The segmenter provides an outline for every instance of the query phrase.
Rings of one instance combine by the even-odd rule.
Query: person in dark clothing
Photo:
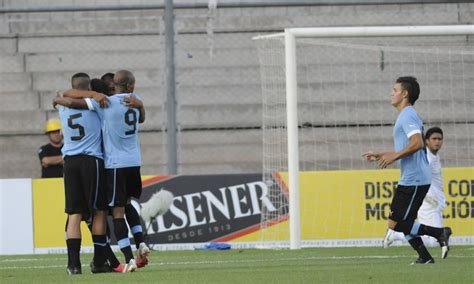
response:
[[[61,151],[63,144],[63,138],[61,132],[61,125],[59,119],[54,118],[47,121],[46,126],[46,130],[45,132],[49,139],[49,143],[44,145],[40,147],[38,153],[42,168],[41,173],[41,178],[50,178],[63,177],[63,160]]]

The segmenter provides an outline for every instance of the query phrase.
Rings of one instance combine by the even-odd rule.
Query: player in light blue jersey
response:
[[[90,111],[66,107],[61,105],[59,111],[64,141],[62,152],[64,160],[64,181],[66,206],[65,210],[68,215],[68,221],[66,225],[66,230],[68,254],[67,274],[81,274],[80,252],[81,238],[80,221],[89,219],[89,215],[93,215],[93,224],[91,230],[94,243],[94,261],[93,265],[97,268],[97,272],[105,272],[99,270],[104,270],[105,254],[103,246],[106,242],[105,224],[107,205],[105,186],[105,176],[103,158],[101,130],[101,122],[97,114]],[[86,73],[77,73],[72,78],[72,88],[88,90],[90,80]]]
[[[133,271],[133,267],[144,267],[148,262],[147,257],[150,251],[144,242],[143,234],[139,215],[130,203],[132,198],[140,198],[142,188],[140,170],[141,162],[141,155],[138,134],[139,123],[143,122],[145,118],[145,111],[138,95],[134,94],[135,79],[132,73],[126,70],[119,70],[114,77],[114,82],[116,94],[108,98],[109,106],[105,109],[101,108],[97,102],[86,98],[89,109],[97,112],[102,121],[102,128],[105,153],[105,166],[108,186],[107,187],[109,206],[113,208],[114,224],[114,230],[119,246],[123,253],[128,267]],[[126,212],[127,220],[133,234],[138,251],[136,261],[133,257],[128,236],[128,229],[124,217]],[[96,95],[92,92],[68,92],[64,94],[73,97],[91,97]]]
[[[391,93],[391,104],[398,110],[399,114],[394,127],[393,135],[395,151],[385,152],[375,152],[371,151],[363,154],[363,157],[370,161],[378,161],[379,168],[385,168],[396,161],[400,160],[401,177],[391,203],[391,211],[388,222],[388,228],[403,233],[410,244],[418,253],[420,257],[412,264],[434,263],[434,260],[424,245],[420,235],[428,235],[437,239],[442,249],[442,259],[446,258],[449,249],[448,242],[451,232],[451,228],[437,228],[421,224],[416,221],[418,211],[427,193],[431,183],[431,172],[427,158],[423,140],[423,122],[413,107],[419,96],[420,88],[415,77],[401,77],[396,80]]]
[[[101,126],[101,122],[97,114],[88,110],[75,109],[62,106],[58,107],[62,127],[64,127],[62,131],[65,138],[62,152],[63,156],[87,155],[96,157],[103,160]]]
[[[105,148],[105,168],[108,169],[132,167],[141,167],[141,152],[138,134],[139,126],[139,120],[143,117],[138,109],[128,107],[127,101],[131,99],[136,100],[142,100],[137,94],[123,93],[108,97],[110,102],[108,109],[101,108],[97,102],[93,100],[87,99],[88,104],[90,109],[97,112],[104,123],[102,127],[103,133],[103,137]]]

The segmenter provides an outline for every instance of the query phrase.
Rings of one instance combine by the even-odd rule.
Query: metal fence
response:
[[[3,1],[0,16],[0,97],[6,106],[0,112],[1,178],[38,177],[40,173],[36,150],[48,141],[42,131],[46,119],[57,115],[50,103],[56,91],[70,88],[70,77],[77,72],[85,72],[94,77],[121,69],[130,69],[136,76],[136,91],[143,97],[147,113],[147,120],[141,128],[141,137],[143,161],[143,174],[164,174],[173,172],[169,157],[176,153],[176,172],[182,174],[207,174],[260,172],[262,168],[261,113],[261,94],[258,59],[252,36],[282,30],[286,27],[319,26],[459,24],[473,22],[474,4],[448,1],[379,1],[378,5],[371,1],[175,1],[174,20],[174,97],[176,104],[176,124],[169,126],[169,79],[166,75],[170,68],[165,35],[165,3],[155,4],[151,0],[124,6],[122,0],[105,7],[101,1],[65,1],[61,7],[52,0],[47,8],[33,1]],[[176,129],[176,145],[169,145],[169,133]]]

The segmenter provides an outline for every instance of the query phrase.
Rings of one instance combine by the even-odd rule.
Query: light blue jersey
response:
[[[102,127],[104,147],[104,160],[106,169],[133,167],[141,166],[141,155],[140,144],[138,135],[139,125],[139,110],[134,108],[129,108],[123,104],[123,99],[131,94],[117,94],[109,97],[110,103],[108,108],[101,108],[97,102],[93,100],[87,100],[90,109],[96,111],[102,121]],[[134,94],[139,99],[141,98]]]
[[[400,160],[401,176],[399,182],[400,185],[409,186],[426,185],[431,184],[431,171],[428,162],[426,152],[426,148],[422,147],[421,149],[410,155]],[[395,124],[393,132],[395,151],[398,152],[404,149],[409,144],[409,137],[415,134],[419,134],[423,135],[423,125],[422,121],[412,106],[408,106],[401,111]]]
[[[85,155],[94,156],[103,160],[101,128],[101,121],[97,114],[91,111],[87,110],[76,109],[59,106],[59,115],[61,122],[62,131],[64,138],[64,145],[62,148],[62,152],[63,156]]]

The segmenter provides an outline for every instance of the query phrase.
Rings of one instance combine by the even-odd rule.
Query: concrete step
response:
[[[228,129],[226,130],[206,130],[184,131],[178,133],[178,138],[181,144],[190,146],[215,145],[230,145],[261,144],[262,134],[262,129]]]
[[[3,34],[7,33],[20,34],[28,36],[33,35],[37,35],[78,34],[102,34],[138,32],[142,33],[147,32],[155,33],[161,29],[162,21],[158,20],[159,15],[150,18],[125,18],[121,19],[116,17],[110,18],[92,18],[88,16],[83,19],[74,19],[82,16],[75,13],[70,12],[66,19],[62,19],[65,15],[55,15],[60,19],[56,21],[51,21],[49,13],[44,13],[47,15],[33,14],[37,19],[34,21],[28,21],[25,19],[17,19],[9,23],[5,31],[0,28],[0,32]],[[26,14],[20,14],[21,18]]]
[[[0,164],[0,178],[37,178],[41,176],[41,167],[38,155],[38,151],[39,147],[47,143],[48,143],[47,137],[43,135],[22,135],[20,136],[0,136],[0,147],[2,154],[2,161]],[[2,125],[0,129],[4,129]]]
[[[223,174],[236,173],[234,174],[243,173],[261,173],[262,169],[261,162],[256,162],[248,161],[250,162],[228,163],[224,163],[217,161],[211,163],[184,164],[179,164],[178,170],[180,174],[186,174],[190,175],[193,174],[197,175],[202,174]]]
[[[159,42],[161,41],[160,36],[154,35],[131,35],[127,36],[113,35],[104,35],[100,36],[85,36],[63,37],[23,37],[18,40],[18,52],[23,53],[32,53],[36,54],[41,53],[61,53],[68,52],[73,53],[94,52],[101,51],[107,53],[113,51],[154,51],[162,49],[163,45]]]
[[[32,54],[26,55],[26,72],[49,72],[53,71],[62,72],[68,71],[75,74],[79,69],[88,72],[106,70],[114,70],[127,69],[132,70],[136,69],[153,68],[157,69],[159,65],[162,66],[160,59],[160,52],[156,51],[143,51],[139,53],[132,51],[125,52],[121,51],[113,51],[109,52],[97,52],[91,53],[83,52],[71,53],[37,54]]]
[[[176,79],[178,84],[178,88],[185,86],[189,87],[193,86],[227,86],[231,85],[246,86],[250,84],[260,84],[260,70],[258,66],[254,65],[254,63],[249,63],[249,65],[232,65],[229,59],[225,64],[221,62],[221,66],[214,66],[214,61],[201,64],[201,66],[187,67],[181,65],[177,71]]]
[[[46,121],[46,116],[45,112],[38,110],[17,110],[13,108],[13,110],[3,110],[0,114],[0,134],[39,134],[44,132],[44,124]]]
[[[9,74],[14,73],[20,73],[25,71],[24,64],[24,56],[21,54],[16,54],[14,55],[0,55],[0,73],[5,73]]]
[[[39,98],[37,92],[28,91],[23,92],[0,92],[0,98],[4,106],[8,106],[9,110],[17,110],[21,111],[26,110],[34,111],[39,109],[40,105],[39,104]]]
[[[5,73],[0,76],[0,93],[7,92],[21,92],[30,91],[31,85],[31,78],[29,74],[27,73]]]
[[[17,39],[6,35],[2,35],[2,37],[0,37],[0,54],[13,54],[17,52]],[[0,26],[2,25],[1,23]]]
[[[66,90],[71,88],[70,81],[73,75],[78,72],[86,72],[92,78],[99,78],[104,74],[110,72],[114,73],[119,70],[125,68],[115,68],[105,69],[102,67],[101,69],[91,70],[78,68],[70,71],[56,71],[46,72],[40,71],[32,73],[33,83],[33,89],[43,92],[55,92],[55,90]],[[162,69],[156,68],[147,69],[135,68],[130,70],[134,73],[136,80],[136,87],[138,91],[141,88],[157,88],[161,93],[162,87],[158,88],[162,83],[162,75],[163,77]]]
[[[98,36],[92,35],[85,35],[70,37],[44,36],[42,37],[22,37],[18,39],[18,53],[60,53],[66,51],[70,52],[101,51],[141,51],[160,50],[164,49],[164,35],[151,34],[149,35],[102,35]],[[252,37],[258,35],[257,33],[233,33],[231,34],[216,34],[211,37],[200,34],[179,34],[175,36],[177,53],[186,52],[191,52],[195,50],[199,50],[208,51],[211,43],[214,50],[242,48],[255,48],[255,42],[252,41]],[[0,51],[2,51],[1,46],[9,47],[14,43],[15,39],[0,39]]]
[[[242,104],[238,105],[234,104],[232,105],[223,105],[215,107],[203,105],[193,106],[183,106],[179,108],[177,114],[179,125],[183,128],[225,128],[234,127],[238,128],[243,127],[253,127],[261,125],[261,106],[257,104]]]
[[[253,84],[249,83],[244,85],[231,84],[227,85],[226,84],[212,85],[200,85],[196,86],[186,85],[180,85],[177,89],[177,99],[180,105],[206,105],[213,106],[239,104],[261,104],[262,100],[261,95],[261,88],[259,84]]]

